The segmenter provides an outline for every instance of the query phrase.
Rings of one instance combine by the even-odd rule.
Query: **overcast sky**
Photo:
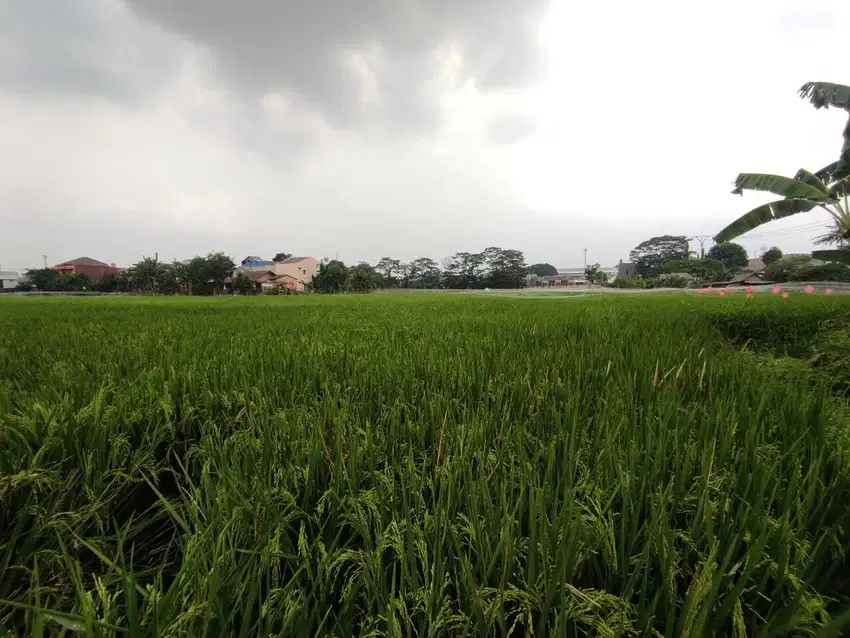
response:
[[[815,110],[795,93],[809,79],[850,83],[846,38],[850,7],[848,0],[668,0],[572,2],[565,0],[403,0],[0,0],[0,266],[21,269],[86,256],[126,265],[155,252],[168,261],[220,249],[237,259],[281,251],[353,261],[428,256],[439,260],[457,251],[477,251],[492,245],[523,250],[528,261],[580,267],[585,246],[589,261],[613,265],[637,243],[655,234],[711,235],[765,198],[729,194],[738,171],[793,173],[801,166],[816,170],[838,158],[846,113]],[[824,213],[811,213],[763,227],[743,242],[751,252],[775,243],[786,251],[807,251],[827,220]]]

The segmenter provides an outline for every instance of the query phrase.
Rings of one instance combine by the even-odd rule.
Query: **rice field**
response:
[[[847,636],[850,624],[850,410],[824,373],[787,354],[813,336],[821,322],[850,318],[850,299],[639,295],[557,300],[455,294],[233,299],[0,299],[0,635],[199,636]]]

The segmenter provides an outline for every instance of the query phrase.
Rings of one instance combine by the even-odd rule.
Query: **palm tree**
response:
[[[819,239],[819,243],[838,244],[839,250],[816,251],[815,256],[824,259],[850,261],[850,201],[850,120],[844,132],[844,142],[839,160],[814,173],[801,169],[794,178],[768,174],[744,173],[737,177],[733,193],[741,195],[744,190],[765,191],[780,195],[783,199],[757,207],[739,218],[720,231],[714,239],[719,243],[733,239],[768,222],[819,208],[827,211],[832,218],[832,230]],[[804,85],[800,90],[800,96],[808,99],[817,109],[830,107],[843,108],[850,112],[850,87],[828,83],[817,82]]]

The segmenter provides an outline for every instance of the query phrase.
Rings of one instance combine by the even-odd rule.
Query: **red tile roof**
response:
[[[91,267],[110,268],[109,264],[87,257],[82,257],[58,264],[54,268],[66,266],[86,266]]]

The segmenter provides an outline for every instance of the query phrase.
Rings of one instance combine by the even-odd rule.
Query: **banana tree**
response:
[[[828,212],[832,218],[833,229],[821,238],[821,243],[833,243],[839,246],[839,250],[817,251],[814,256],[826,259],[850,262],[850,203],[847,198],[850,193],[850,121],[844,131],[844,143],[840,159],[815,173],[802,169],[792,178],[772,174],[742,173],[737,177],[733,193],[741,195],[744,190],[765,191],[779,195],[783,199],[759,206],[739,218],[718,233],[714,239],[717,243],[726,242],[771,221],[820,208]],[[808,83],[800,89],[800,96],[808,99],[817,108],[837,107],[846,109],[850,114],[850,87],[826,83]]]

